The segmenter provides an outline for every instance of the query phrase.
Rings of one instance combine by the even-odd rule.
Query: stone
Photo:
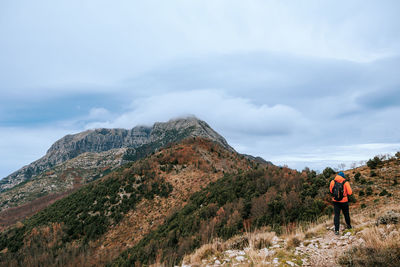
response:
[[[400,220],[400,213],[394,212],[396,211],[390,210],[392,211],[388,211],[385,215],[378,217],[376,224],[377,226],[381,224],[397,224]]]
[[[221,265],[221,262],[219,260],[215,260],[214,264],[217,265]]]
[[[287,264],[291,266],[295,266],[296,264],[294,262],[290,261],[286,261],[286,265]]]
[[[237,259],[235,260],[241,262],[245,261],[245,257],[241,256],[238,256],[234,259]]]

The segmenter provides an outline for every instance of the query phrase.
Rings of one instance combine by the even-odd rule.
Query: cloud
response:
[[[400,109],[399,90],[400,41],[398,12],[400,5],[398,1],[316,1],[298,2],[250,0],[163,1],[159,0],[135,1],[122,0],[115,4],[105,0],[77,1],[24,0],[0,2],[0,99],[0,128],[8,143],[0,143],[5,149],[0,160],[10,166],[26,164],[26,160],[19,159],[23,146],[34,155],[34,149],[44,152],[50,142],[63,134],[94,127],[131,127],[186,115],[195,115],[206,121],[223,135],[238,151],[274,159],[278,155],[290,156],[296,146],[307,152],[319,146],[334,148],[344,145],[379,143],[398,143]],[[31,139],[43,129],[42,140]]]
[[[238,134],[271,136],[278,135],[287,135],[306,128],[307,121],[300,112],[289,106],[277,104],[273,106],[263,105],[256,105],[249,99],[238,97],[234,97],[221,91],[213,90],[194,90],[168,93],[135,100],[132,104],[131,110],[121,115],[112,121],[93,123],[87,125],[88,128],[99,127],[121,127],[130,128],[139,124],[150,124],[156,121],[166,121],[172,118],[190,115],[194,115],[209,122],[212,125],[226,133]]]
[[[381,88],[378,90],[371,91],[364,94],[357,99],[358,104],[362,106],[367,109],[382,109],[384,108],[400,106],[400,82],[397,87],[391,88]]]
[[[104,0],[89,0],[84,2],[76,0],[58,1],[38,0],[34,2],[26,1],[2,1],[0,5],[0,33],[3,38],[0,44],[0,58],[1,87],[31,93],[33,88],[45,88],[49,92],[64,90],[67,86],[77,89],[82,86],[87,93],[106,85],[113,86],[126,77],[137,74],[177,59],[185,58],[195,55],[200,57],[211,54],[231,53],[246,53],[254,51],[287,53],[308,57],[338,59],[360,62],[370,62],[374,60],[399,54],[400,39],[397,33],[400,25],[397,12],[400,4],[396,1],[386,1],[382,3],[367,1],[319,2],[295,3],[283,1],[268,1],[254,0],[246,2],[236,0],[206,1],[121,1],[112,4]]]

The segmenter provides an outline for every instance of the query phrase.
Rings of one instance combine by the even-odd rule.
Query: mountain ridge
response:
[[[136,126],[129,130],[117,128],[115,129],[108,129],[104,128],[88,130],[72,135],[67,135],[57,141],[51,146],[43,157],[25,166],[0,180],[0,193],[23,182],[33,179],[39,174],[59,164],[74,158],[86,152],[103,152],[118,148],[130,148],[131,152],[144,145],[152,144],[152,148],[158,149],[169,143],[178,141],[190,136],[197,137],[204,137],[215,141],[231,151],[235,151],[224,138],[215,131],[205,122],[194,117],[188,117],[169,120],[168,122],[155,122],[152,127],[144,126]]]

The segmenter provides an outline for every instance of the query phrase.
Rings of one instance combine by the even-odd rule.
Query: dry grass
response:
[[[297,234],[293,234],[286,237],[286,242],[287,240],[286,247],[287,249],[291,249],[300,246],[301,242],[304,240],[305,236],[305,234],[303,233],[299,233]]]
[[[249,233],[247,234],[249,242],[249,248],[259,249],[267,247],[269,247],[272,243],[273,238],[276,236],[274,232],[265,232],[261,229],[259,230],[254,231],[256,232]]]
[[[321,235],[325,234],[327,230],[327,227],[331,227],[333,224],[333,219],[329,219],[325,218],[324,220],[321,220],[318,222],[310,224],[309,226],[304,229],[303,229],[305,237],[306,238],[310,238]]]
[[[185,264],[190,264],[195,265],[202,264],[202,260],[207,259],[212,256],[216,256],[222,252],[227,248],[227,244],[218,239],[216,239],[212,242],[204,245],[199,248],[193,253],[184,257],[183,262]]]
[[[362,245],[353,248],[342,256],[339,260],[339,264],[346,266],[400,266],[400,239],[399,226],[389,225],[390,226],[371,227],[362,231],[360,236],[364,241]]]

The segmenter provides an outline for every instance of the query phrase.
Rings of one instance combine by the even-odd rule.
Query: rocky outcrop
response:
[[[101,152],[119,148],[128,148],[129,156],[124,159],[135,159],[161,148],[169,143],[174,142],[190,137],[202,137],[210,139],[218,143],[229,150],[233,151],[224,138],[216,132],[205,122],[193,117],[177,119],[162,123],[155,123],[152,127],[142,126],[137,126],[130,130],[122,129],[100,129],[88,130],[77,134],[65,136],[53,144],[47,152],[45,156],[13,173],[0,181],[0,192],[6,190],[26,181],[33,179],[39,174],[59,164],[76,157],[83,153],[90,152]],[[135,155],[140,152],[140,156]]]

